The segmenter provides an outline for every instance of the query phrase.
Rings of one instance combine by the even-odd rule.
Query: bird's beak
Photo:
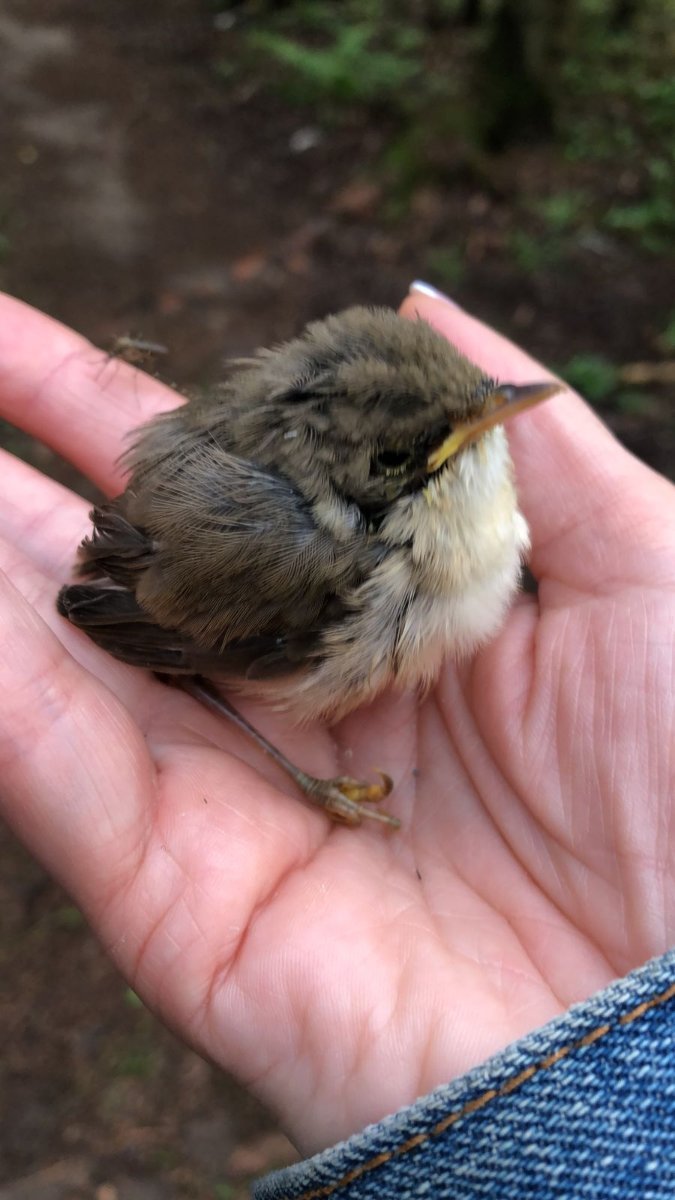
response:
[[[473,442],[494,426],[501,424],[512,416],[545,400],[562,390],[562,385],[553,382],[525,385],[501,385],[487,397],[485,411],[477,418],[455,426],[443,442],[430,453],[426,466],[428,472],[432,473],[438,470],[461,449]]]

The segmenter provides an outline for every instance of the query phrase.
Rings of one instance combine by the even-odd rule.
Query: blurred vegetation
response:
[[[666,352],[675,352],[675,309],[669,315],[667,322],[658,339],[661,347]]]
[[[237,4],[209,0],[237,41],[232,54],[221,58],[220,69],[229,81],[234,73],[255,74],[322,123],[353,121],[375,113],[388,128],[386,151],[372,167],[405,192],[427,180],[444,180],[467,168],[526,199],[532,180],[500,180],[493,164],[508,147],[544,139],[557,146],[573,174],[587,163],[603,170],[602,186],[589,191],[577,186],[542,198],[534,217],[549,237],[542,257],[554,261],[567,234],[590,225],[654,253],[666,252],[675,242],[675,0],[439,0],[255,0]],[[539,252],[525,240],[515,241],[512,252],[523,265],[539,265]]]
[[[601,354],[576,354],[563,368],[561,372],[566,381],[592,403],[604,400],[617,389],[619,382],[619,374],[616,365]]]

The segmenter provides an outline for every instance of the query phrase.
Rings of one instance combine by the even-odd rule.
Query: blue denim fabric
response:
[[[341,1144],[298,1165],[268,1176],[255,1189],[256,1200],[354,1200],[422,1197],[438,1200],[675,1200],[675,950],[652,962],[510,1047],[475,1070]]]

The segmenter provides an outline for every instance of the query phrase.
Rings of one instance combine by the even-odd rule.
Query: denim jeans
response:
[[[673,951],[650,963],[503,1051],[478,1068],[339,1145],[293,1167],[268,1176],[255,1187],[255,1200],[355,1200],[423,1197],[437,1200],[675,1200],[675,955]]]

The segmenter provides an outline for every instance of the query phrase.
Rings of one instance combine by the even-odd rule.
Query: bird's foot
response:
[[[286,772],[307,799],[318,806],[333,820],[352,827],[360,825],[364,819],[374,820],[395,829],[400,828],[400,821],[388,813],[368,807],[385,799],[393,789],[392,779],[380,770],[381,783],[363,782],[347,776],[325,779],[311,776],[300,769],[243,717],[233,705],[220,694],[212,683],[200,677],[182,676],[175,679],[176,683],[211,710],[225,717],[243,732]],[[168,682],[172,681],[161,674],[158,676]]]
[[[319,806],[335,821],[351,826],[360,825],[364,818],[378,821],[396,829],[400,827],[400,820],[387,813],[367,806],[379,803],[389,795],[393,788],[393,782],[388,775],[380,771],[381,783],[371,783],[357,780],[348,776],[342,776],[331,779],[319,779],[298,771],[295,779],[299,787],[308,799]]]

